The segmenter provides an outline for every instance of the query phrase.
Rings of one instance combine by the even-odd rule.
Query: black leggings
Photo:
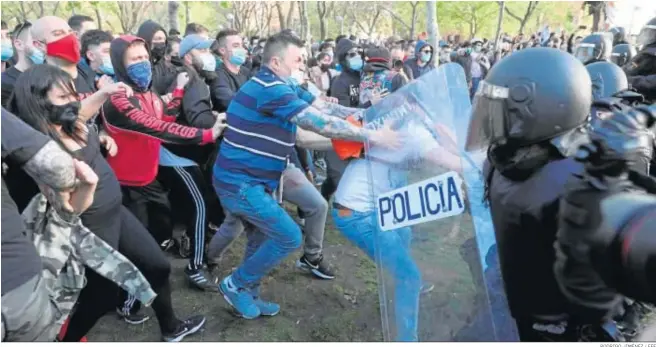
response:
[[[123,203],[146,228],[160,245],[165,241],[170,240],[173,235],[173,227],[171,219],[171,208],[168,196],[168,192],[157,179],[149,184],[141,187],[123,186],[121,188],[123,195]]]
[[[115,217],[121,219],[118,245],[112,245],[138,268],[149,282],[154,291],[158,294],[152,305],[157,316],[162,333],[172,332],[177,328],[179,321],[173,311],[169,278],[171,269],[169,261],[152,236],[127,208],[121,205],[120,214]],[[118,286],[109,280],[86,268],[87,285],[80,294],[77,307],[71,318],[63,342],[76,342],[86,335],[101,317],[115,307]]]

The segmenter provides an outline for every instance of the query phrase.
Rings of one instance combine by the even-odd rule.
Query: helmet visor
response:
[[[575,57],[584,64],[590,61],[595,59],[595,44],[581,43],[577,49],[576,48]]]
[[[624,53],[614,52],[611,55],[611,62],[612,62],[621,67],[621,66],[625,65],[628,61],[628,53]]]
[[[652,44],[656,42],[656,25],[645,25],[647,26],[643,27],[640,33],[637,38],[636,42],[637,46],[644,46]]]
[[[505,138],[507,133],[506,114],[506,102],[509,92],[508,88],[497,86],[481,81],[475,96],[473,104],[471,121],[469,125],[465,147],[466,151],[475,151],[483,149],[496,142]]]

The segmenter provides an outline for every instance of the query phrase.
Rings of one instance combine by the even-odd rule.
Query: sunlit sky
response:
[[[614,2],[616,11],[614,16],[613,25],[622,26],[629,32],[635,35],[637,35],[644,24],[656,16],[656,1],[652,0],[623,0]]]

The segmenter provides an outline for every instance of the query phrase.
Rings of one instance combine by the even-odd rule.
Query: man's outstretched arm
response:
[[[312,103],[312,107],[316,108],[319,111],[326,115],[343,119],[345,119],[352,114],[356,119],[361,119],[365,109],[347,107],[334,103],[327,102],[318,98]]]
[[[305,130],[312,131],[329,138],[363,142],[368,138],[371,132],[363,128],[355,126],[344,120],[336,116],[332,116],[321,111],[313,106],[309,106],[290,120]]]

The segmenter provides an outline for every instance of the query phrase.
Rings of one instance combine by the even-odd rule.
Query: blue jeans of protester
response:
[[[394,312],[396,323],[396,341],[418,341],[417,329],[419,308],[419,299],[422,281],[420,272],[412,257],[410,250],[411,234],[411,228],[402,228],[391,231],[381,231],[378,227],[375,211],[363,213],[351,210],[334,208],[332,212],[335,224],[342,234],[363,251],[372,259],[378,260],[377,265],[382,265],[382,269],[392,275],[394,282]]]
[[[263,185],[250,185],[246,183],[242,183],[235,192],[215,187],[224,209],[232,215],[242,220],[243,224],[251,224],[254,228],[247,233],[248,238],[247,255],[243,262],[232,274],[233,281],[238,287],[251,289],[258,286],[261,279],[266,275],[291,253],[300,247],[302,242],[302,234],[298,225],[266,190]]]
[[[478,78],[472,77],[472,87],[470,93],[470,97],[473,101],[473,97],[474,97],[479,85],[482,78]]]

